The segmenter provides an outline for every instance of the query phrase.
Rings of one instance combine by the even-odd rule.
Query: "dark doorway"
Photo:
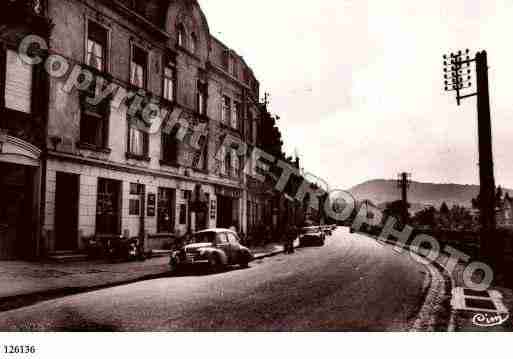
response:
[[[217,216],[217,228],[228,228],[233,225],[234,225],[232,217],[233,211],[233,199],[229,197],[218,195],[217,198],[217,206],[218,211]]]
[[[72,251],[78,249],[78,215],[79,193],[79,175],[57,172],[56,177],[55,212],[55,226],[56,236],[55,251]]]
[[[196,209],[196,230],[198,231],[203,230],[208,228],[209,208],[210,198],[208,193],[206,193],[204,199],[205,197],[205,202],[200,202]]]
[[[98,183],[96,221],[96,233],[102,235],[117,235],[121,234],[121,181],[99,178]]]
[[[175,228],[175,219],[176,197],[176,190],[169,188],[158,188],[158,208],[157,225],[157,229],[158,233],[170,233],[174,232]]]
[[[17,259],[29,259],[34,253],[34,243],[33,238],[34,232],[33,221],[34,215],[32,206],[34,169],[24,166],[6,163],[0,163],[0,259],[8,260]]]

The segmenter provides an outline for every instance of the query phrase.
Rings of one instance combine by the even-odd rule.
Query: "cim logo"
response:
[[[472,320],[473,324],[480,327],[493,327],[498,326],[506,322],[509,318],[509,313],[500,313],[496,314],[486,313],[481,313],[475,315]]]

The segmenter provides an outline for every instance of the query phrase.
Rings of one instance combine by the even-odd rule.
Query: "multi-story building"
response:
[[[42,216],[40,208],[45,167],[42,155],[45,142],[47,107],[47,76],[42,66],[28,66],[18,56],[18,45],[25,36],[33,34],[47,40],[49,39],[50,23],[44,12],[43,4],[39,1],[4,1],[0,6],[0,214],[0,259],[29,258],[35,256],[39,250]]]
[[[3,197],[0,212],[0,258],[20,257],[19,247],[38,255],[84,250],[90,238],[119,236],[144,237],[147,250],[163,247],[188,231],[210,227],[234,227],[245,233],[268,212],[270,199],[248,188],[248,180],[242,169],[246,158],[234,150],[223,150],[220,145],[227,134],[240,139],[251,147],[256,144],[260,118],[259,83],[243,59],[210,33],[206,17],[195,0],[10,0],[7,15],[0,25],[3,31],[0,36],[0,85],[0,124],[3,149],[0,153],[1,187],[14,197]],[[35,66],[26,65],[15,52],[27,34],[39,35],[48,45],[36,44],[42,62]],[[153,103],[160,111],[150,117],[164,123],[179,119],[181,124],[165,132],[165,126],[155,126],[158,121],[148,121],[142,110]],[[205,129],[199,137],[186,126]],[[103,96],[103,91],[109,94],[97,104],[89,100]],[[38,56],[34,49],[29,58]]]

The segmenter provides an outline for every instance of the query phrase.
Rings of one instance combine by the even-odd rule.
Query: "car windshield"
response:
[[[206,232],[202,233],[198,233],[193,236],[192,243],[214,243],[215,239],[215,233],[209,232]]]

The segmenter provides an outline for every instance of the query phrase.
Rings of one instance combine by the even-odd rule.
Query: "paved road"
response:
[[[299,249],[293,256],[282,255],[252,263],[250,269],[234,269],[214,275],[192,275],[158,279],[62,298],[7,312],[0,313],[0,330],[45,330],[68,331],[80,330],[121,331],[150,331],[155,330],[176,331],[218,331],[345,331],[406,330],[415,318],[423,299],[423,290],[426,268],[412,260],[408,255],[400,255],[368,238],[348,233],[346,229],[339,228],[328,240],[325,246]]]

